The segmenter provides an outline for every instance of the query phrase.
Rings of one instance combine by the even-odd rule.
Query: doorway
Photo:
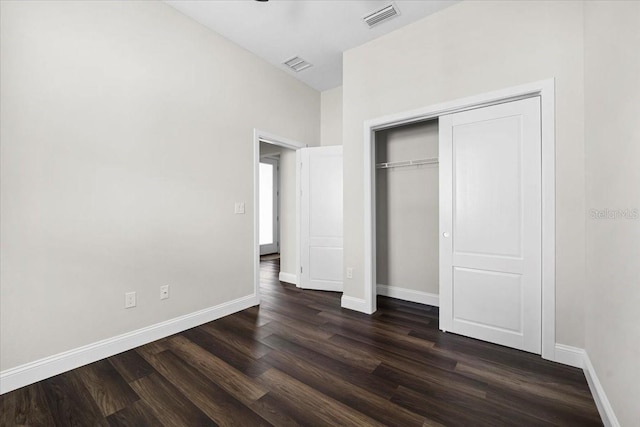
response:
[[[254,221],[254,290],[258,303],[260,296],[260,254],[280,255],[278,280],[298,285],[300,260],[299,245],[299,211],[300,173],[296,166],[299,161],[299,149],[306,147],[304,144],[263,131],[254,128],[254,185],[253,189]],[[268,190],[261,194],[261,174],[264,179],[262,187]],[[268,212],[262,216],[263,210]]]
[[[555,173],[554,80],[551,79],[453,101],[395,115],[366,121],[364,125],[365,130],[364,151],[365,162],[364,173],[365,206],[364,223],[364,300],[344,296],[342,306],[371,314],[376,311],[376,250],[375,209],[376,205],[375,192],[375,135],[377,131],[408,124],[421,122],[451,114],[534,97],[540,97],[540,108],[541,158],[540,164],[541,214],[541,295],[540,320],[541,334],[541,353],[543,358],[555,360]]]
[[[263,145],[261,145],[261,155],[259,169],[259,221],[260,229],[259,236],[260,252],[261,258],[268,254],[272,257],[279,255],[280,249],[280,191],[279,154],[264,154]]]

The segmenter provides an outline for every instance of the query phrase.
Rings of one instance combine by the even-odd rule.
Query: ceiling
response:
[[[342,85],[342,52],[367,42],[454,4],[459,0],[395,0],[395,4],[401,14],[370,29],[361,18],[391,2],[383,0],[273,0],[266,2],[247,0],[166,0],[165,2],[190,17],[288,73],[317,90],[322,91]],[[297,73],[281,63],[297,55],[314,65]]]

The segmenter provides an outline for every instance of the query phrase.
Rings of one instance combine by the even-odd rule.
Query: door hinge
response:
[[[303,267],[301,265],[300,267],[300,273],[304,272],[303,271]]]

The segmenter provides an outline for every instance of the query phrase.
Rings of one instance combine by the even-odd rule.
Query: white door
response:
[[[301,279],[300,284],[301,288],[331,291],[343,291],[343,163],[341,146],[305,148],[300,150],[301,166]]]
[[[536,97],[443,116],[439,120],[440,207],[440,329],[539,354],[541,350],[541,143],[540,98]]]
[[[279,163],[277,159],[269,158],[261,158],[259,166],[259,233],[260,255],[279,253]]]

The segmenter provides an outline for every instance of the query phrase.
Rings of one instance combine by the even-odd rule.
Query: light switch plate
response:
[[[169,285],[164,285],[160,287],[160,298],[161,300],[170,298],[169,297]]]
[[[243,202],[236,202],[235,205],[235,214],[244,214],[245,212],[245,203]]]

